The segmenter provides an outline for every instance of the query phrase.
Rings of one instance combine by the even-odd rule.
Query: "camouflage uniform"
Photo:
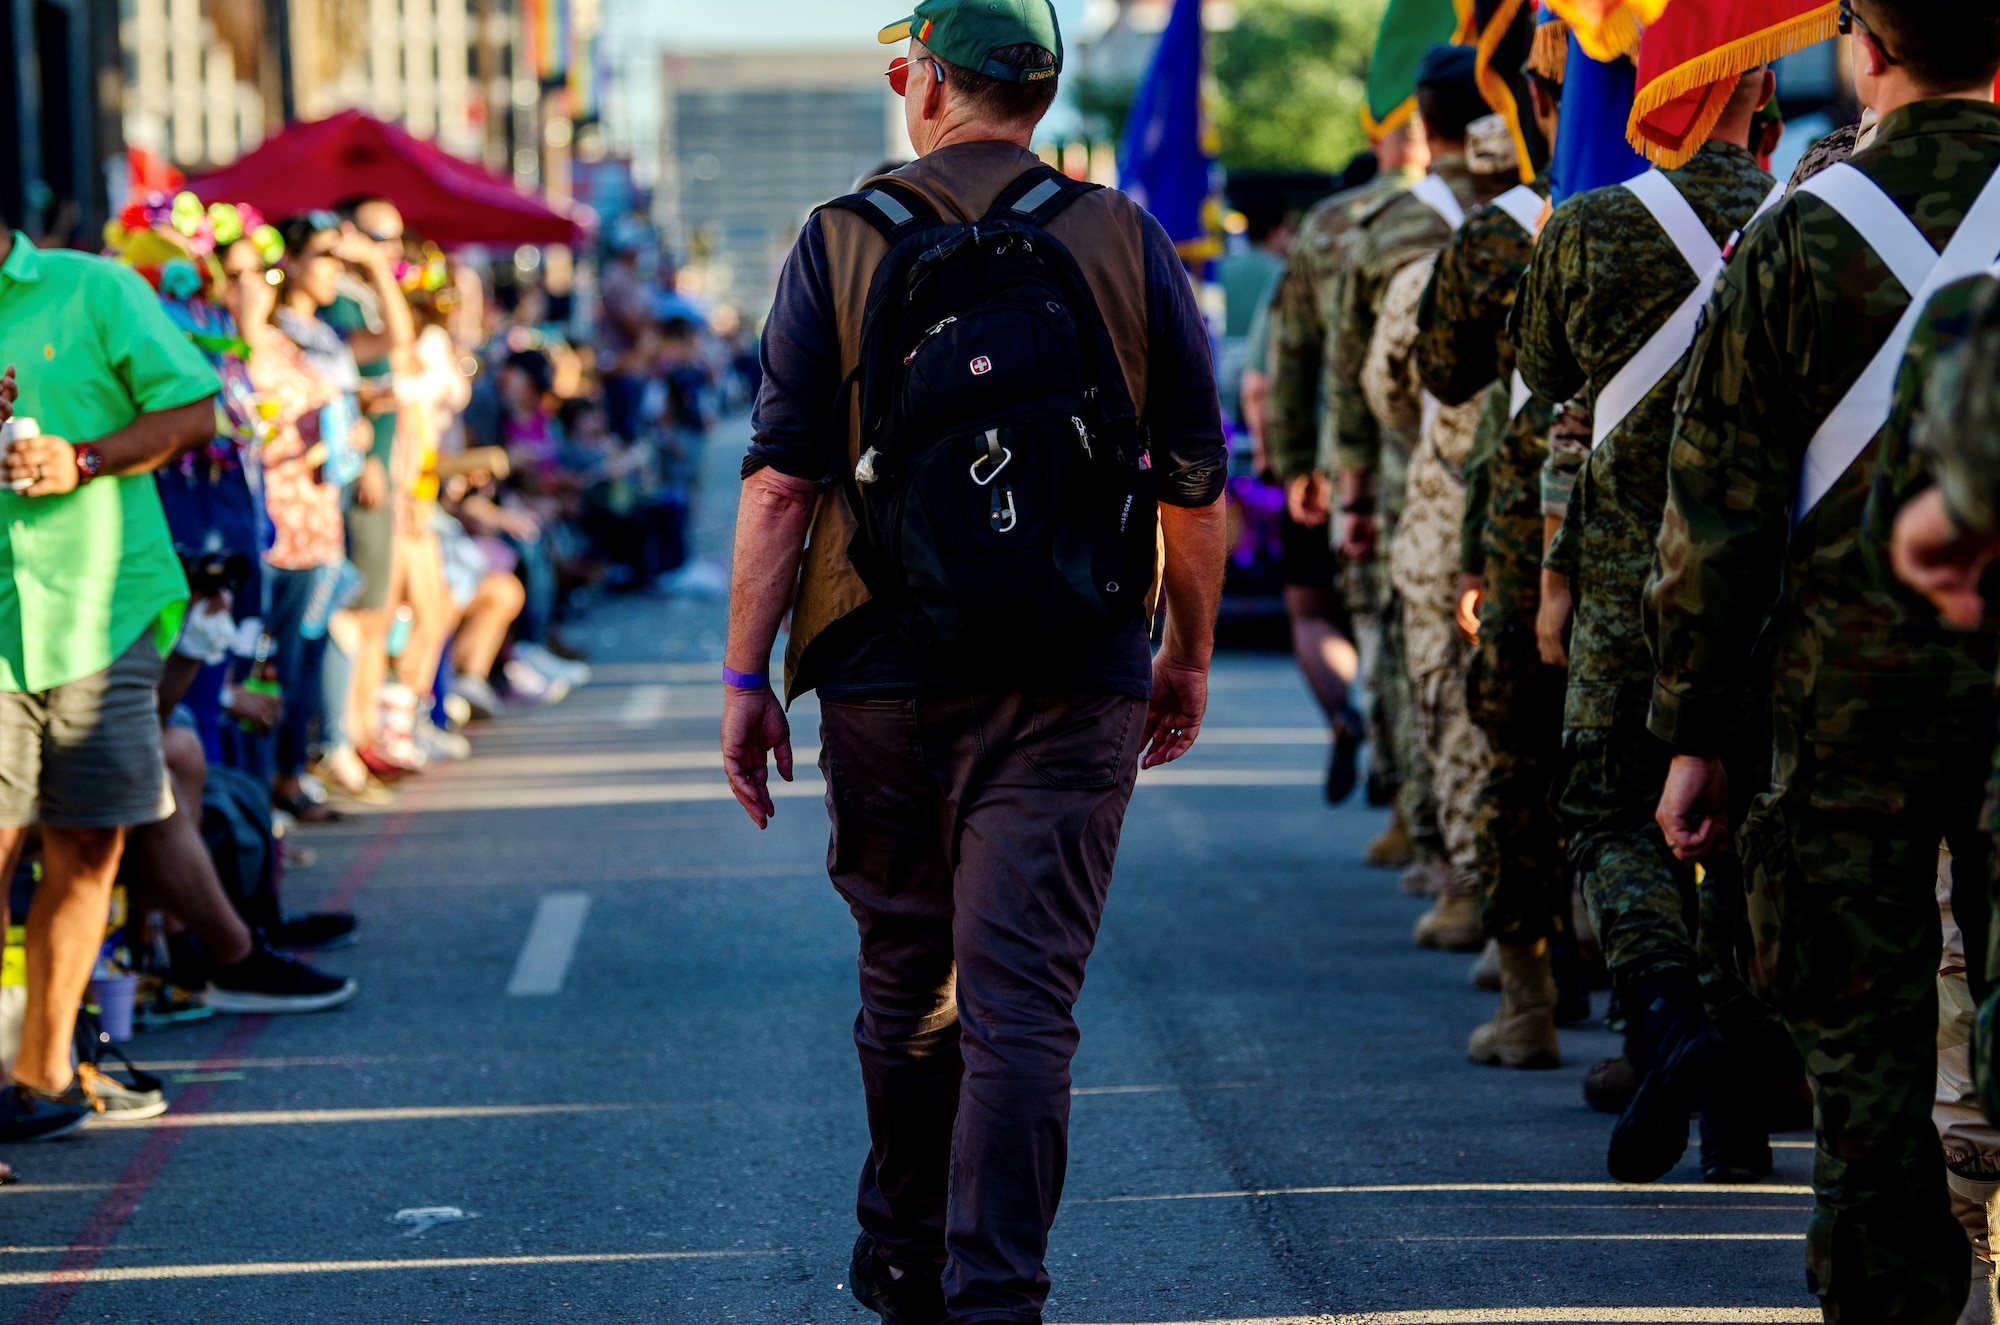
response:
[[[1467,710],[1465,679],[1469,651],[1455,627],[1455,604],[1465,489],[1461,471],[1484,407],[1483,394],[1449,407],[1428,399],[1416,369],[1417,311],[1437,258],[1427,254],[1407,264],[1389,280],[1361,378],[1369,408],[1390,428],[1419,428],[1420,441],[1411,461],[1403,511],[1389,547],[1388,568],[1391,583],[1403,602],[1406,658],[1420,738],[1430,769],[1454,892],[1473,892],[1478,882],[1476,807],[1488,760],[1487,742]]]
[[[1671,752],[1644,727],[1654,672],[1637,605],[1652,567],[1659,515],[1665,500],[1667,451],[1676,376],[1669,372],[1586,459],[1548,562],[1569,579],[1575,604],[1563,728],[1571,769],[1557,806],[1587,905],[1614,979],[1625,989],[1675,968],[1693,974],[1697,959],[1687,910],[1695,895],[1692,868],[1674,859],[1653,819]],[[1629,189],[1614,187],[1585,193],[1559,207],[1546,226],[1516,303],[1515,323],[1520,367],[1531,388],[1552,400],[1581,395],[1594,408],[1598,394],[1696,286],[1696,275],[1643,203]],[[1773,183],[1744,148],[1712,141],[1669,178],[1718,244],[1749,219]]]
[[[1879,453],[1873,442],[1793,530],[1789,517],[1808,439],[1863,369],[1907,305],[1908,295],[1847,222],[1818,198],[1801,191],[1752,228],[1731,259],[1706,310],[1679,398],[1657,572],[1646,594],[1658,666],[1649,725],[1675,752],[1709,756],[1721,748],[1748,692],[1769,697],[1775,745],[1771,782],[1739,836],[1754,945],[1751,976],[1784,1017],[1811,1073],[1819,1129],[1808,1276],[1831,1321],[1955,1321],[1966,1297],[1967,1257],[1946,1203],[1943,1167],[1931,1116],[1940,932],[1934,890],[1940,840],[1963,862],[1986,849],[1974,829],[1992,730],[1992,641],[1947,630],[1909,590],[1875,579],[1862,556],[1861,519]],[[1890,112],[1850,164],[1878,183],[1935,246],[1942,248],[2000,159],[2000,107],[1953,99],[1915,103]],[[1770,665],[1753,664],[1759,637],[1769,639]]]
[[[1449,225],[1438,213],[1409,192],[1399,192],[1374,203],[1357,218],[1358,229],[1336,283],[1334,320],[1328,350],[1328,417],[1319,467],[1328,473],[1359,472],[1373,476],[1380,550],[1392,545],[1408,480],[1404,469],[1416,442],[1415,430],[1383,425],[1369,409],[1360,382],[1388,285],[1396,272],[1416,258],[1440,249],[1452,233]],[[1352,609],[1360,611],[1373,601],[1383,605],[1384,636],[1377,676],[1384,693],[1410,681],[1410,624],[1378,557],[1375,562],[1348,566],[1343,584]],[[1411,761],[1398,794],[1399,807],[1414,836],[1426,833],[1446,815],[1434,787],[1436,772]],[[1467,210],[1500,194],[1517,179],[1501,173],[1474,174],[1461,155],[1446,155],[1434,162],[1433,172],[1448,184],[1461,207]],[[1394,735],[1403,748],[1420,744],[1413,692],[1403,710],[1410,716]]]
[[[1461,403],[1493,383],[1465,464],[1466,506],[1460,532],[1460,572],[1483,577],[1480,630],[1471,661],[1468,701],[1472,716],[1487,738],[1489,757],[1474,816],[1481,876],[1482,917],[1488,936],[1512,943],[1554,938],[1567,928],[1568,870],[1551,808],[1552,783],[1559,763],[1563,672],[1541,663],[1535,633],[1542,545],[1539,481],[1551,409],[1534,396],[1510,418],[1514,353],[1504,328],[1520,280],[1533,253],[1534,238],[1507,211],[1489,206],[1472,214],[1443,250],[1419,311],[1415,361],[1424,384],[1441,402]]]
[[[1281,480],[1330,470],[1332,406],[1337,390],[1330,333],[1334,319],[1339,276],[1364,221],[1421,176],[1402,173],[1385,175],[1321,201],[1304,218],[1269,310],[1271,397],[1267,436],[1271,464]],[[1389,598],[1377,566],[1341,564],[1342,601],[1354,621],[1367,675],[1369,736],[1374,774],[1395,791],[1419,858],[1439,858],[1443,853],[1428,770],[1418,747],[1404,666],[1400,610]],[[1381,518],[1385,539],[1400,509],[1402,481],[1412,438],[1385,438],[1385,470],[1393,469],[1393,500],[1382,503]]]

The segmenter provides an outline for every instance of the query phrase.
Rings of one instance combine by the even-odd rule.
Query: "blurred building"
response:
[[[124,171],[117,84],[118,0],[0,0],[0,211],[8,225],[21,229],[38,242],[94,235],[105,218],[112,174]],[[101,75],[107,67],[114,73],[108,81]]]
[[[659,184],[654,205],[668,250],[681,258],[683,284],[690,292],[755,309],[767,305],[778,267],[812,207],[850,190],[856,180],[886,159],[905,160],[911,156],[900,103],[883,77],[892,53],[877,48],[853,51],[670,54],[664,62]]]

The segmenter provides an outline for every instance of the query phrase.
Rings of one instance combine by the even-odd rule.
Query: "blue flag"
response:
[[[1200,0],[1177,0],[1130,113],[1119,150],[1120,187],[1155,217],[1185,256],[1205,256],[1212,239],[1210,201],[1216,192],[1214,150],[1203,107],[1203,36]]]
[[[1652,163],[1631,148],[1625,133],[1634,103],[1636,72],[1630,60],[1620,57],[1608,62],[1597,62],[1584,54],[1576,34],[1571,31],[1564,79],[1558,134],[1551,158],[1553,202],[1559,204],[1577,193],[1621,183],[1649,169]]]

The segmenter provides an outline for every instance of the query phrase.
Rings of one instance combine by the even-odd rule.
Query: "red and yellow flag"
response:
[[[1668,7],[1670,0],[1543,0],[1547,7],[1569,24],[1584,52],[1594,60],[1607,62],[1636,48],[1645,29],[1659,20]],[[1750,7],[1758,7],[1758,0],[1743,0]]]
[[[1743,73],[1782,56],[1834,36],[1838,25],[1839,0],[1674,0],[1672,6],[1646,28],[1638,49],[1636,94],[1626,136],[1634,148],[1665,169],[1677,168],[1691,158],[1707,140]]]

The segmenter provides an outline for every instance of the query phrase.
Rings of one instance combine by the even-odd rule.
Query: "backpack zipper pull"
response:
[[[909,365],[927,342],[942,331],[945,326],[954,323],[958,320],[955,315],[946,317],[923,333],[903,361],[903,365]]]
[[[854,473],[856,482],[860,484],[873,484],[878,478],[877,463],[881,456],[876,448],[870,447],[862,455],[857,462]]]
[[[1076,416],[1071,416],[1071,421],[1075,428],[1082,448],[1085,452],[1087,458],[1094,459],[1094,453],[1086,426],[1082,419]]]

